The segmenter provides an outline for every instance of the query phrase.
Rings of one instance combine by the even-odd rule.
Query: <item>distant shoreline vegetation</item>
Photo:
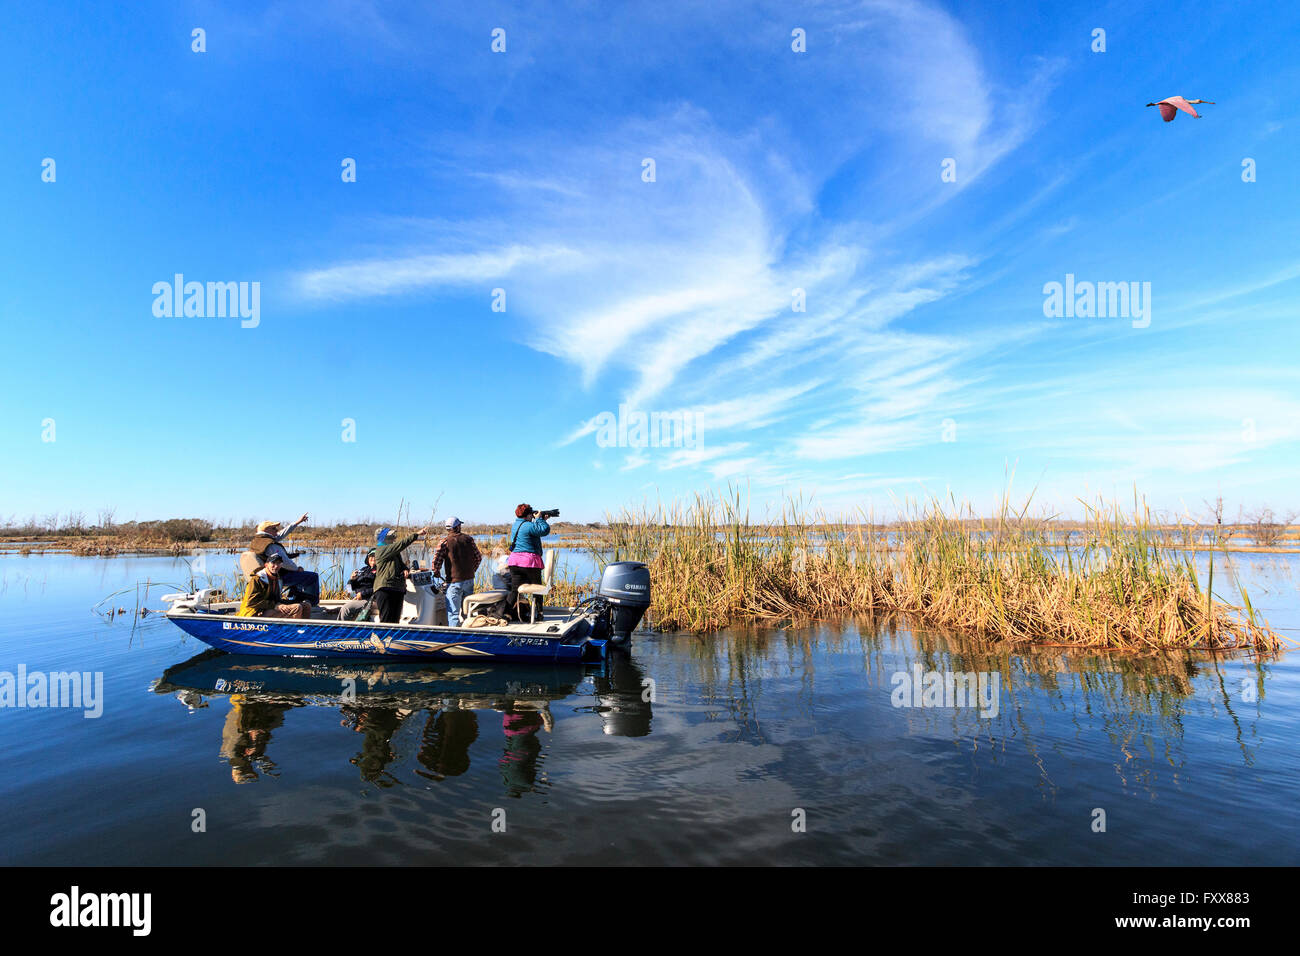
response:
[[[28,553],[71,553],[83,556],[111,556],[138,553],[167,553],[183,555],[195,550],[241,551],[247,548],[255,532],[257,521],[250,519],[238,524],[219,524],[201,518],[177,518],[147,521],[114,522],[112,511],[104,511],[91,523],[81,511],[16,522],[12,517],[0,524],[0,548],[15,549]],[[385,525],[405,528],[411,522],[388,519],[301,526],[287,541],[292,550],[314,550],[363,549],[373,546],[375,530]],[[551,520],[554,533],[565,538],[585,534],[604,525],[598,522],[587,524]],[[511,527],[508,523],[489,525],[464,525],[464,530],[475,535],[496,535],[503,539]],[[440,524],[429,524],[434,537],[442,531]]]
[[[1224,523],[1222,502],[1208,521],[1156,519],[1137,499],[1129,511],[1105,502],[1086,504],[1087,520],[1071,521],[1014,510],[1005,499],[998,513],[983,517],[953,503],[904,503],[901,518],[882,523],[867,515],[835,519],[790,500],[778,517],[753,521],[737,493],[625,512],[598,523],[554,522],[553,546],[590,552],[598,568],[613,560],[637,560],[650,565],[653,586],[649,620],[662,629],[704,632],[745,624],[773,626],[861,614],[905,616],[919,623],[996,640],[1052,646],[1127,650],[1282,651],[1284,641],[1259,615],[1247,595],[1221,565],[1215,589],[1215,557],[1226,552],[1295,553],[1300,547],[1293,514],[1277,515],[1266,508]],[[221,527],[197,518],[115,524],[109,511],[92,526],[79,514],[0,525],[0,547],[25,553],[48,551],[89,555],[158,551],[177,555],[242,550],[253,537],[253,521]],[[301,528],[291,541],[306,553],[360,549],[369,545],[377,521]],[[594,589],[595,581],[557,580],[552,597],[569,602]],[[485,549],[504,540],[507,524],[466,526]],[[231,574],[219,583],[236,592],[243,582]],[[1196,567],[1208,557],[1208,575]],[[342,579],[329,585],[341,593]]]
[[[177,518],[143,521],[116,522],[114,509],[103,509],[92,518],[79,511],[0,520],[0,548],[24,548],[33,552],[70,552],[90,556],[157,552],[184,553],[196,547],[219,550],[244,549],[255,534],[256,519],[221,524],[204,518]],[[1300,551],[1300,525],[1295,524],[1297,513],[1276,513],[1268,507],[1240,513],[1229,521],[1152,518],[1147,526],[1166,549],[1211,549],[1232,553],[1282,553]],[[302,526],[290,539],[302,548],[370,547],[376,528],[408,524],[388,518]],[[558,544],[569,547],[583,547],[587,539],[602,535],[621,522],[608,516],[605,521],[583,523],[551,520]],[[1019,519],[1017,523],[1033,523],[1045,540],[1062,544],[1074,539],[1090,525],[1066,519]],[[907,526],[904,521],[838,519],[831,522],[823,516],[819,519],[836,527],[871,529],[877,533],[895,532]],[[476,536],[509,534],[510,523],[466,524],[463,530]],[[976,527],[995,518],[954,518],[965,526]]]

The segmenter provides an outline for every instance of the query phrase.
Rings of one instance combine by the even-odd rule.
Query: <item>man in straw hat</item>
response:
[[[306,601],[313,605],[319,603],[320,586],[317,573],[301,569],[293,559],[302,552],[288,552],[282,542],[307,521],[309,515],[305,513],[282,532],[280,522],[268,520],[258,524],[250,549],[263,563],[273,555],[279,556],[282,562],[280,578],[286,597],[294,601]]]

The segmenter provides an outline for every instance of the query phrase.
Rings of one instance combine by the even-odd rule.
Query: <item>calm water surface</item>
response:
[[[83,558],[0,554],[0,671],[102,671],[104,714],[93,720],[72,709],[1,709],[5,774],[1,779],[0,859],[7,863],[74,864],[452,863],[1289,864],[1300,862],[1300,651],[1274,662],[1012,651],[878,622],[730,633],[709,638],[638,634],[630,657],[597,669],[317,665],[304,661],[216,657],[161,618],[101,620],[89,609],[105,595],[139,581],[186,582],[185,564],[162,557]],[[997,675],[997,714],[968,707],[895,707],[895,674],[921,669]],[[1273,623],[1295,638],[1300,616],[1296,557],[1246,556],[1234,563]],[[206,833],[190,828],[196,808],[206,813]],[[1106,832],[1092,830],[1097,808],[1106,811]],[[111,603],[134,608],[131,593]]]

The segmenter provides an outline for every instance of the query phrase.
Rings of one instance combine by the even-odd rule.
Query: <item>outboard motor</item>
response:
[[[649,569],[644,563],[625,561],[608,564],[602,576],[598,594],[611,605],[611,641],[617,644],[626,643],[649,607],[651,595]]]

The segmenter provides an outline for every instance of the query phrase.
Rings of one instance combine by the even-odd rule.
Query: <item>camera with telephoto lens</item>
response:
[[[557,517],[561,514],[559,509],[551,509],[538,512],[538,517],[542,519],[547,519]]]

